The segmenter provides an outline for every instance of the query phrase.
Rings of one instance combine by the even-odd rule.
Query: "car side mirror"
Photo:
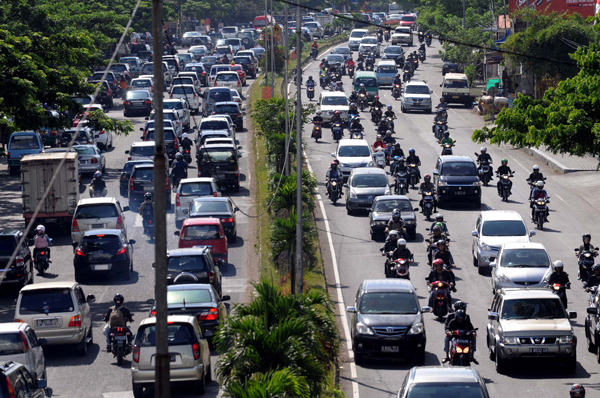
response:
[[[129,242],[129,244],[135,244],[136,242],[136,240],[130,239]]]
[[[433,91],[431,89],[430,94],[433,94]]]
[[[224,295],[221,299],[221,301],[227,301],[231,300],[230,296],[228,295]]]
[[[352,313],[356,313],[357,312],[355,307],[353,306],[350,306],[346,307],[346,312]]]
[[[331,153],[331,156],[335,158],[336,157],[335,153]]]
[[[497,264],[496,262],[492,262],[488,265],[492,268],[494,268],[498,265]]]
[[[345,188],[349,188],[349,185],[347,184],[343,184],[344,189]]]
[[[38,341],[38,345],[43,346],[41,345],[46,345],[48,343],[47,339],[43,338],[39,338]]]
[[[442,87],[442,84],[440,84],[440,87]]]
[[[180,236],[180,231],[175,231],[174,234],[176,236]]]
[[[238,157],[242,157],[242,153],[240,152],[238,152]]]
[[[93,295],[88,295],[86,298],[86,302],[91,303],[95,302],[96,300],[95,296]]]
[[[536,235],[536,231],[531,230],[529,233],[529,236],[532,237]]]
[[[422,309],[422,313],[428,313],[432,312],[432,308],[428,306],[424,306]]]
[[[477,231],[472,231],[472,233],[471,233],[473,237],[478,237],[478,235],[479,235]]]
[[[126,149],[125,154],[129,154],[130,152],[131,151],[127,150]]]
[[[146,302],[146,304],[153,305],[154,305],[155,301],[154,299],[147,299]]]
[[[488,320],[491,320],[498,321],[499,317],[499,314],[496,312],[492,312],[488,313]]]
[[[590,314],[594,315],[598,315],[598,309],[595,307],[588,307],[587,309],[587,313]]]
[[[433,170],[433,174],[436,175],[440,174],[440,171],[438,169],[434,169],[436,170]]]
[[[568,313],[569,319],[576,319],[577,317],[577,312],[575,311],[569,311]]]
[[[41,379],[37,380],[37,388],[39,389],[43,389],[47,388],[47,381],[44,379]]]
[[[239,211],[240,209],[237,207],[236,207],[232,210],[235,212]]]

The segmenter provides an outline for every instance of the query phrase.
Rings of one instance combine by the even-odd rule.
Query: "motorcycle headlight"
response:
[[[369,335],[373,335],[375,334],[371,328],[366,325],[359,322],[356,326],[356,330],[357,334]]]
[[[572,334],[570,335],[559,336],[557,342],[558,340],[558,344],[568,344],[573,343],[573,341],[574,339]]]
[[[520,344],[519,343],[519,341],[517,337],[511,336],[504,336],[502,339],[503,344],[516,345]]]
[[[356,194],[351,192],[349,195],[349,198],[352,199],[356,199],[357,197],[357,195]]]
[[[410,329],[407,334],[410,335],[422,334],[424,330],[424,324],[422,323],[416,323],[418,324],[414,324]]]
[[[447,187],[448,185],[448,183],[443,181],[439,181],[438,185],[443,187]]]
[[[507,283],[511,282],[509,278],[505,275],[504,274],[500,274],[499,276],[498,274],[498,279],[500,282]]]

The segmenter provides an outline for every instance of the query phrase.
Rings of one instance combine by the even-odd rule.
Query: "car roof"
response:
[[[22,322],[2,322],[4,323],[0,323],[0,333],[7,332],[17,332],[27,324]]]
[[[343,146],[366,146],[370,147],[369,143],[364,139],[341,139],[340,141],[339,139],[338,147]]]
[[[183,224],[184,226],[189,225],[220,225],[220,220],[216,218],[202,217],[200,218],[189,218],[184,220]]]
[[[474,161],[471,157],[464,155],[444,155],[439,157],[440,161],[445,162],[465,162],[474,163]]]
[[[553,292],[545,288],[502,288],[497,291],[501,294],[507,299],[543,298],[550,299],[559,299],[559,297]]]
[[[389,59],[381,59],[378,63],[378,65],[387,64],[394,65],[394,66],[396,65],[396,61]]]
[[[481,379],[480,377],[474,369],[470,367],[464,367],[454,366],[450,367],[444,366],[425,366],[421,367],[415,367],[410,370],[410,380],[411,384],[432,383],[479,383]]]
[[[428,86],[428,84],[426,82],[418,80],[412,80],[408,82],[407,81],[406,86],[419,85],[423,85]]]
[[[378,202],[378,201],[395,200],[406,200],[410,201],[410,200],[407,196],[401,195],[381,195],[383,196],[378,196],[373,199]]]
[[[105,204],[109,203],[112,204],[116,204],[117,200],[115,197],[102,197],[100,198],[88,198],[80,199],[78,203],[78,207],[80,205],[88,205]]]
[[[206,144],[202,146],[202,149],[207,148],[207,149],[220,148],[225,148],[230,149],[237,150],[237,148],[235,145],[231,144],[226,144],[222,143],[224,144]]]
[[[414,293],[415,291],[414,287],[410,281],[411,280],[399,279],[394,278],[392,279],[379,279],[363,280],[363,293],[376,292],[388,292],[390,291],[408,293]]]
[[[373,71],[357,71],[359,72],[355,72],[355,79],[358,78],[363,77],[376,78],[375,72]],[[411,84],[409,83],[411,82],[407,83],[405,84]]]
[[[209,247],[207,246],[200,246],[196,247],[180,249],[176,249],[168,250],[167,254],[169,258],[170,257],[193,256],[205,255],[209,249]]]
[[[511,242],[509,243],[505,243],[501,246],[504,250],[509,249],[542,249],[546,250],[545,246],[541,243],[537,242],[524,242],[520,243],[516,242]]]
[[[180,181],[180,185],[188,183],[196,183],[211,182],[215,182],[215,181],[214,177],[196,177],[194,178],[187,178],[183,179]]]
[[[0,236],[15,235],[17,235],[21,233],[23,231],[19,229],[9,228],[2,228],[4,229],[0,229]]]
[[[322,92],[321,95],[323,97],[342,97],[347,98],[346,94],[343,92],[335,92],[325,91],[327,92]]]
[[[229,203],[229,198],[227,197],[216,197],[211,196],[207,197],[194,198],[193,202],[225,202]]]
[[[88,236],[107,235],[111,235],[120,236],[123,231],[119,229],[99,229],[97,230],[89,230],[85,232],[84,233],[84,237]]]
[[[483,221],[506,220],[524,220],[521,216],[517,211],[511,210],[490,210],[488,211],[482,211],[481,216]]]
[[[49,289],[56,288],[64,288],[71,289],[75,287],[78,283],[74,281],[57,281],[53,282],[37,283],[33,284],[24,286],[20,291],[21,292],[33,290]]]
[[[378,167],[359,167],[361,168],[356,168],[352,170],[352,175],[358,175],[375,174],[379,174],[386,175],[387,177],[386,171]]]
[[[190,323],[188,324],[193,325],[194,323],[194,316],[189,315],[169,315],[167,319],[168,323],[169,322]],[[144,325],[155,324],[156,322],[156,317],[149,317],[145,319],[140,323],[140,326]]]
[[[460,80],[467,80],[467,78],[466,74],[462,73],[446,73],[444,77],[445,80],[449,80],[453,79]]]

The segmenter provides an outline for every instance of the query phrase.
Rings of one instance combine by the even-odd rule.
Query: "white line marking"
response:
[[[336,291],[338,298],[338,310],[342,319],[343,326],[349,358],[353,362],[350,362],[350,369],[352,381],[353,398],[359,398],[359,387],[357,381],[357,372],[356,365],[354,361],[354,354],[352,348],[352,341],[345,310],[345,303],[342,295],[340,277],[333,243],[330,228],[321,194],[316,195],[322,214],[330,250],[336,285]],[[304,153],[308,169],[310,173],[314,174],[306,153]]]
[[[514,159],[510,159],[519,165],[521,167],[527,172],[529,171],[525,166],[520,163],[520,162],[513,158]]]
[[[555,193],[553,194],[561,200],[561,201],[565,202],[565,201],[562,197]]]

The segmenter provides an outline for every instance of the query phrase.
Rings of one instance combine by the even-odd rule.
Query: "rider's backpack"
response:
[[[142,215],[143,219],[149,219],[153,218],[153,205],[151,204],[146,204],[143,209],[143,213]]]
[[[115,306],[114,306],[112,307],[111,308],[111,312],[109,318],[109,323],[111,328],[114,327],[124,327],[126,323],[125,318],[121,310],[119,309]]]

